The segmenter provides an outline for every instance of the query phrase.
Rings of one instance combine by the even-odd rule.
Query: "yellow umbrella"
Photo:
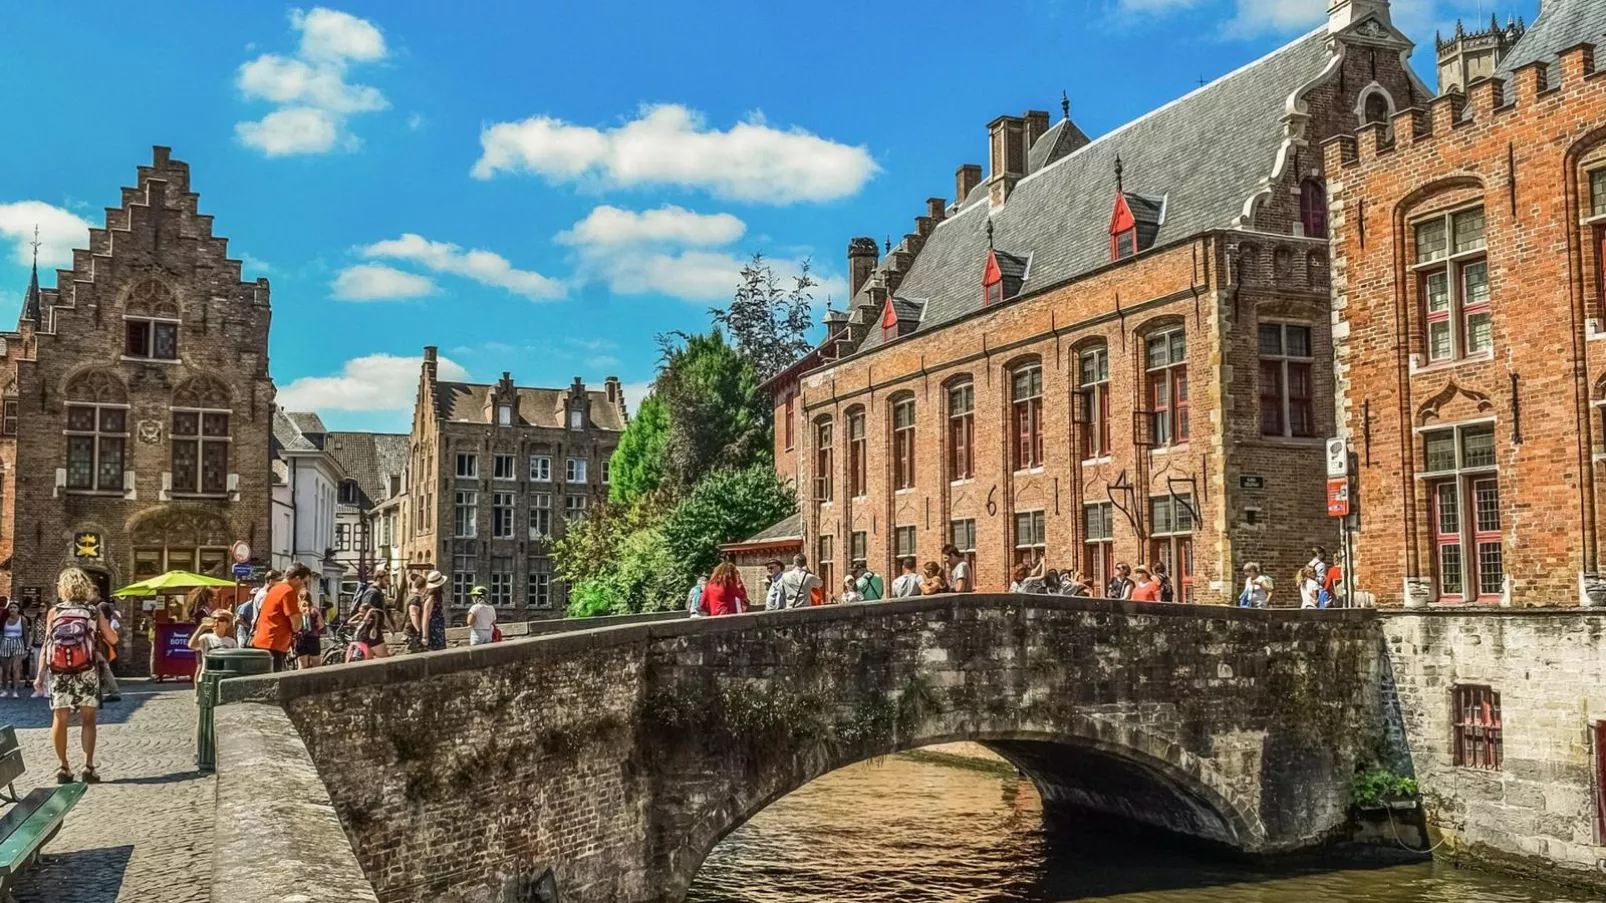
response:
[[[171,570],[161,575],[131,584],[116,591],[112,594],[117,597],[138,597],[151,596],[173,591],[180,591],[201,586],[224,587],[235,586],[234,582],[181,570]]]

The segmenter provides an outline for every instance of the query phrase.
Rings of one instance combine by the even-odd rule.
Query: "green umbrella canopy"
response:
[[[116,591],[112,594],[117,597],[140,597],[157,595],[174,591],[180,591],[202,586],[221,587],[235,586],[234,582],[181,570],[171,570],[161,575],[131,584]]]

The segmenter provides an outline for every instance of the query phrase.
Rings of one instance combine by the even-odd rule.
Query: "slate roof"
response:
[[[1498,74],[1503,77],[1508,76],[1521,66],[1543,60],[1552,61],[1549,68],[1550,84],[1555,85],[1559,79],[1558,64],[1554,61],[1560,52],[1578,44],[1587,42],[1596,44],[1598,51],[1606,51],[1606,3],[1601,0],[1545,0],[1535,21],[1498,66]]]
[[[803,525],[801,512],[790,516],[740,541],[725,545],[738,545],[768,543],[789,540],[801,540],[803,536]]]
[[[1284,134],[1283,121],[1288,95],[1323,72],[1329,60],[1325,25],[1262,58],[1099,138],[1020,180],[1004,205],[989,216],[985,184],[932,232],[895,294],[927,302],[918,332],[958,319],[980,308],[989,218],[994,225],[994,246],[1032,259],[1025,292],[1077,276],[1110,263],[1109,224],[1116,191],[1114,164],[1117,154],[1123,161],[1125,190],[1146,198],[1166,198],[1165,220],[1154,240],[1157,245],[1233,224],[1245,203],[1271,173]],[[880,346],[880,330],[869,330],[859,350]],[[1038,143],[1065,134],[1051,130]]]
[[[358,507],[368,508],[389,498],[389,478],[394,475],[401,475],[408,461],[410,436],[406,434],[337,431],[327,434],[325,449],[341,466],[349,478],[356,482],[360,495]]]
[[[1060,120],[1038,139],[1028,151],[1026,174],[1035,173],[1048,164],[1064,156],[1073,150],[1088,143],[1090,138],[1071,120],[1067,118]]]
[[[453,382],[436,382],[436,399],[440,416],[449,421],[489,424],[494,416],[487,403],[495,389],[494,385]],[[568,389],[555,389],[518,387],[519,409],[517,413],[524,425],[563,428],[565,419],[564,413],[568,395]],[[605,391],[588,391],[591,407],[591,419],[594,427],[605,430],[622,431],[626,426],[619,408],[608,401]]]
[[[272,450],[274,457],[278,457],[281,451],[297,453],[316,453],[320,447],[306,436],[297,422],[296,417],[306,415],[292,415],[276,407],[273,414],[272,431]]]

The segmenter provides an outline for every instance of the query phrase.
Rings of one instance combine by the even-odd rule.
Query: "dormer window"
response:
[[[511,405],[505,404],[497,405],[497,423],[501,426],[510,426],[512,422],[512,409]]]
[[[569,429],[576,431],[584,430],[584,412],[578,409],[572,409],[569,413]]]
[[[1021,291],[1027,272],[1029,262],[1028,258],[1014,255],[998,250],[989,249],[983,276],[983,305],[993,305],[1001,302],[1006,298],[1016,297]]]
[[[1137,232],[1135,226],[1115,234],[1112,238],[1112,259],[1118,261],[1134,256],[1137,250]]]
[[[984,287],[984,304],[990,305],[1000,303],[1003,299],[1003,285],[1001,279],[985,286]]]

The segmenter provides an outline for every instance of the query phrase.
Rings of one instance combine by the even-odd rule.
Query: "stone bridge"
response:
[[[310,756],[379,901],[536,901],[679,901],[713,846],[765,806],[830,770],[893,752],[962,739],[981,742],[1018,766],[1037,786],[1050,819],[1095,809],[1246,853],[1276,853],[1318,844],[1345,826],[1350,776],[1383,748],[1382,637],[1370,611],[1285,612],[1042,597],[973,594],[709,619],[684,619],[588,630],[301,673],[227,681],[218,729],[276,718]],[[219,769],[244,752],[224,739]]]

